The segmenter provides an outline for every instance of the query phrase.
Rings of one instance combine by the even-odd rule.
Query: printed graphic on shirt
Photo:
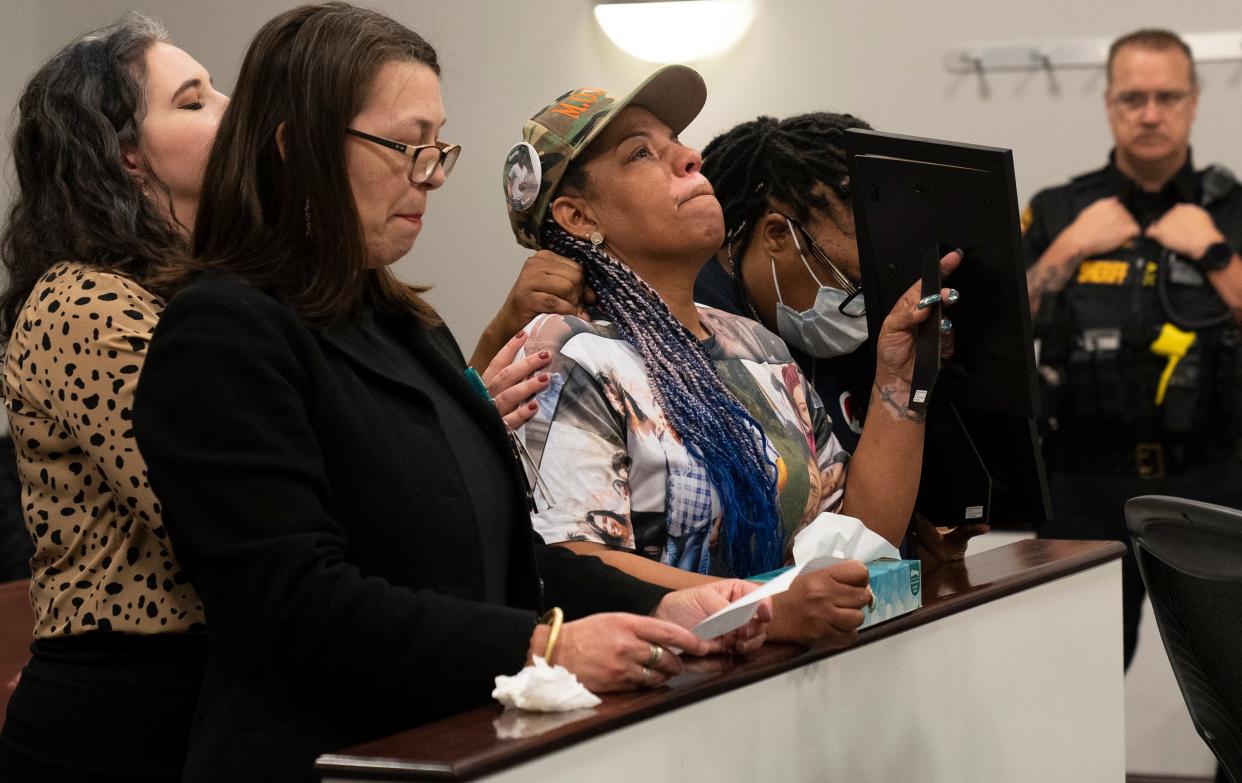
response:
[[[667,536],[659,559],[666,564],[707,574],[719,566],[718,549],[723,507],[705,466],[692,457],[656,402],[640,355],[606,322],[588,323],[572,317],[540,316],[528,326],[527,352],[552,351],[551,383],[538,397],[539,411],[521,433],[555,504],[537,497],[535,528],[547,542],[588,541],[626,549],[635,549],[635,521],[662,525]],[[758,323],[700,306],[701,321],[714,337],[706,345],[720,379],[763,429],[769,443],[769,457],[777,466],[778,503],[787,541],[820,512],[840,505],[848,457],[832,434],[830,417],[781,341]]]
[[[839,405],[841,414],[844,420],[852,432],[856,434],[861,434],[863,423],[858,413],[858,407],[855,401],[854,396],[849,390],[841,392],[839,399]]]

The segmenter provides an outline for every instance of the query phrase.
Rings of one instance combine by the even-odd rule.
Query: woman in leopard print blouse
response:
[[[162,780],[179,778],[206,650],[202,605],[177,565],[131,431],[131,404],[147,346],[162,307],[158,275],[181,256],[194,219],[205,161],[227,99],[213,88],[204,67],[173,45],[159,23],[132,13],[110,27],[84,35],[56,55],[32,78],[21,99],[12,152],[19,185],[0,249],[9,281],[0,303],[0,331],[6,344],[2,388],[17,450],[25,521],[35,545],[30,596],[36,619],[32,657],[10,702],[0,741],[0,780]]]

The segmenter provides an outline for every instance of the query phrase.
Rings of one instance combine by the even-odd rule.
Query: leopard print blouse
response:
[[[36,617],[36,639],[99,631],[150,634],[197,630],[204,626],[201,603],[175,561],[133,434],[131,407],[143,359],[164,302],[126,278],[71,261],[55,265],[33,288],[7,346],[3,375],[4,397],[17,453],[25,521],[35,546],[30,600]]]

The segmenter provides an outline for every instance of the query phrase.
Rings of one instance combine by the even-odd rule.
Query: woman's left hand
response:
[[[522,329],[497,353],[482,374],[482,378],[495,405],[509,430],[515,431],[525,424],[539,409],[533,397],[542,391],[550,381],[549,373],[539,372],[551,363],[550,351],[545,350],[514,360],[518,352],[527,341],[528,333]]]
[[[916,512],[914,516],[914,529],[911,536],[911,557],[922,561],[924,572],[929,573],[946,564],[963,561],[970,539],[990,531],[990,526],[986,524],[977,524],[961,525],[951,528],[939,528],[926,518]]]
[[[741,597],[758,588],[758,584],[736,579],[715,581],[694,587],[676,591],[665,596],[653,614],[656,618],[666,620],[690,629],[700,622]],[[771,599],[764,599],[759,604],[754,616],[746,625],[709,642],[709,652],[729,652],[744,654],[758,649],[765,642],[768,626],[772,618]]]
[[[877,339],[877,383],[884,381],[896,381],[908,386],[912,378],[915,352],[916,330],[932,313],[931,306],[919,307],[922,285],[920,279],[910,287],[897,302],[886,318]],[[940,259],[941,277],[947,277],[962,261],[961,251],[952,251]],[[949,330],[942,330],[941,355],[945,358],[953,353],[951,324]],[[941,303],[948,308],[957,300],[957,292],[953,289],[945,287],[939,293]]]

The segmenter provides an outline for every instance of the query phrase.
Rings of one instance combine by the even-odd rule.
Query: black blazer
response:
[[[205,603],[211,648],[185,770],[185,780],[290,780],[308,776],[315,755],[439,718],[487,701],[495,676],[521,669],[538,611],[560,605],[571,619],[596,611],[650,612],[667,591],[635,580],[590,558],[544,546],[531,530],[520,466],[513,460],[498,413],[467,382],[460,352],[447,329],[427,330],[410,323],[407,338],[427,372],[394,362],[375,351],[351,323],[317,331],[271,297],[232,278],[211,275],[172,299],[154,335],[136,395],[135,431],[178,558]],[[473,488],[452,454],[425,388],[437,383],[457,397],[510,463],[509,481],[502,487]],[[466,492],[504,492],[511,512],[508,607],[484,604],[480,530]]]

